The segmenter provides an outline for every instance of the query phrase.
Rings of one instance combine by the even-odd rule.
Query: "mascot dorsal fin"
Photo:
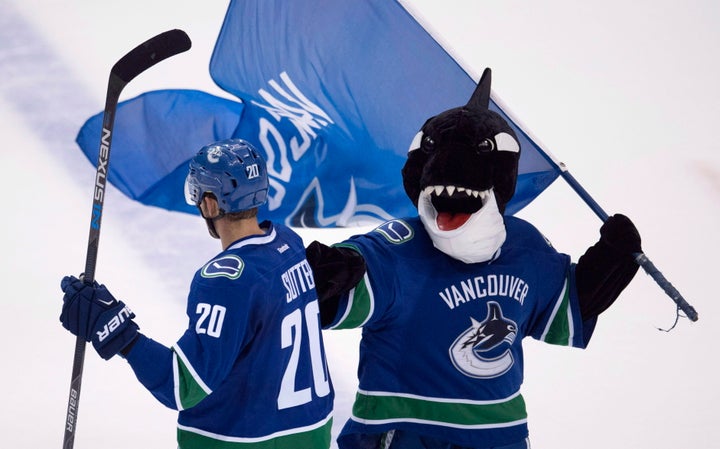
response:
[[[488,109],[491,95],[491,68],[486,68],[483,73],[477,86],[465,107],[472,110],[484,110]]]

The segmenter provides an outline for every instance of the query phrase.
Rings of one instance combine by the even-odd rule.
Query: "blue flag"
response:
[[[210,64],[211,77],[224,90],[238,98],[238,103],[196,91],[155,91],[121,103],[117,113],[108,181],[128,196],[143,203],[177,211],[196,213],[184,203],[183,184],[188,160],[204,145],[225,138],[242,138],[254,144],[266,157],[270,179],[269,201],[261,211],[261,217],[298,227],[326,227],[368,224],[417,213],[402,187],[401,171],[411,140],[428,118],[448,109],[466,104],[478,82],[396,1],[359,2],[351,0],[231,0]],[[556,179],[560,172],[554,162],[492,99],[490,108],[503,115],[516,130],[522,149],[517,190],[505,213],[512,214],[524,207]],[[77,142],[91,161],[96,161],[102,114],[89,119],[79,133]]]

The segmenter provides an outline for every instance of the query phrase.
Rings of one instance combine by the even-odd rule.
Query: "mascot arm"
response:
[[[358,252],[348,248],[328,246],[314,240],[306,249],[306,257],[313,271],[314,279],[320,307],[321,322],[323,326],[332,322],[337,312],[341,295],[354,288],[363,277],[366,271],[366,265],[363,256]]]
[[[638,270],[639,266],[634,259],[634,253],[641,253],[641,239],[637,229],[629,218],[619,213],[608,218],[600,229],[600,238],[598,242],[589,248],[579,260],[575,269],[577,289],[581,312],[583,320],[592,319],[610,307],[620,294],[628,285]]]

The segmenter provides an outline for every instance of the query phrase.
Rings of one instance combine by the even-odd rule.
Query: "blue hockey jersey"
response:
[[[327,327],[333,329],[363,327],[358,371],[359,387],[351,416],[340,436],[355,433],[373,434],[399,429],[439,438],[459,446],[478,448],[501,446],[523,441],[528,436],[526,407],[520,389],[523,379],[522,339],[528,336],[552,344],[585,348],[595,322],[582,324],[574,283],[574,267],[568,255],[558,253],[532,225],[516,217],[505,217],[507,237],[496,258],[485,263],[465,264],[435,249],[419,218],[388,221],[367,234],[352,237],[336,246],[350,247],[362,254],[368,267],[364,279],[342,299],[335,320]]]
[[[332,419],[333,390],[327,367],[319,322],[319,311],[312,273],[306,260],[302,239],[288,228],[264,222],[265,235],[250,236],[235,242],[197,271],[192,282],[187,302],[188,328],[171,349],[142,335],[126,358],[140,381],[163,404],[178,411],[178,443],[180,448],[326,448],[330,446]]]

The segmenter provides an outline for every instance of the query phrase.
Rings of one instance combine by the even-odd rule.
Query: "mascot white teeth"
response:
[[[514,193],[517,178],[520,147],[513,130],[499,114],[489,109],[491,74],[489,68],[484,73],[472,96],[466,105],[446,111],[427,120],[411,144],[406,163],[402,171],[404,187],[409,197],[418,208],[419,215],[436,248],[448,255],[466,263],[484,262],[494,258],[505,240],[506,234],[502,215],[506,205]]]

